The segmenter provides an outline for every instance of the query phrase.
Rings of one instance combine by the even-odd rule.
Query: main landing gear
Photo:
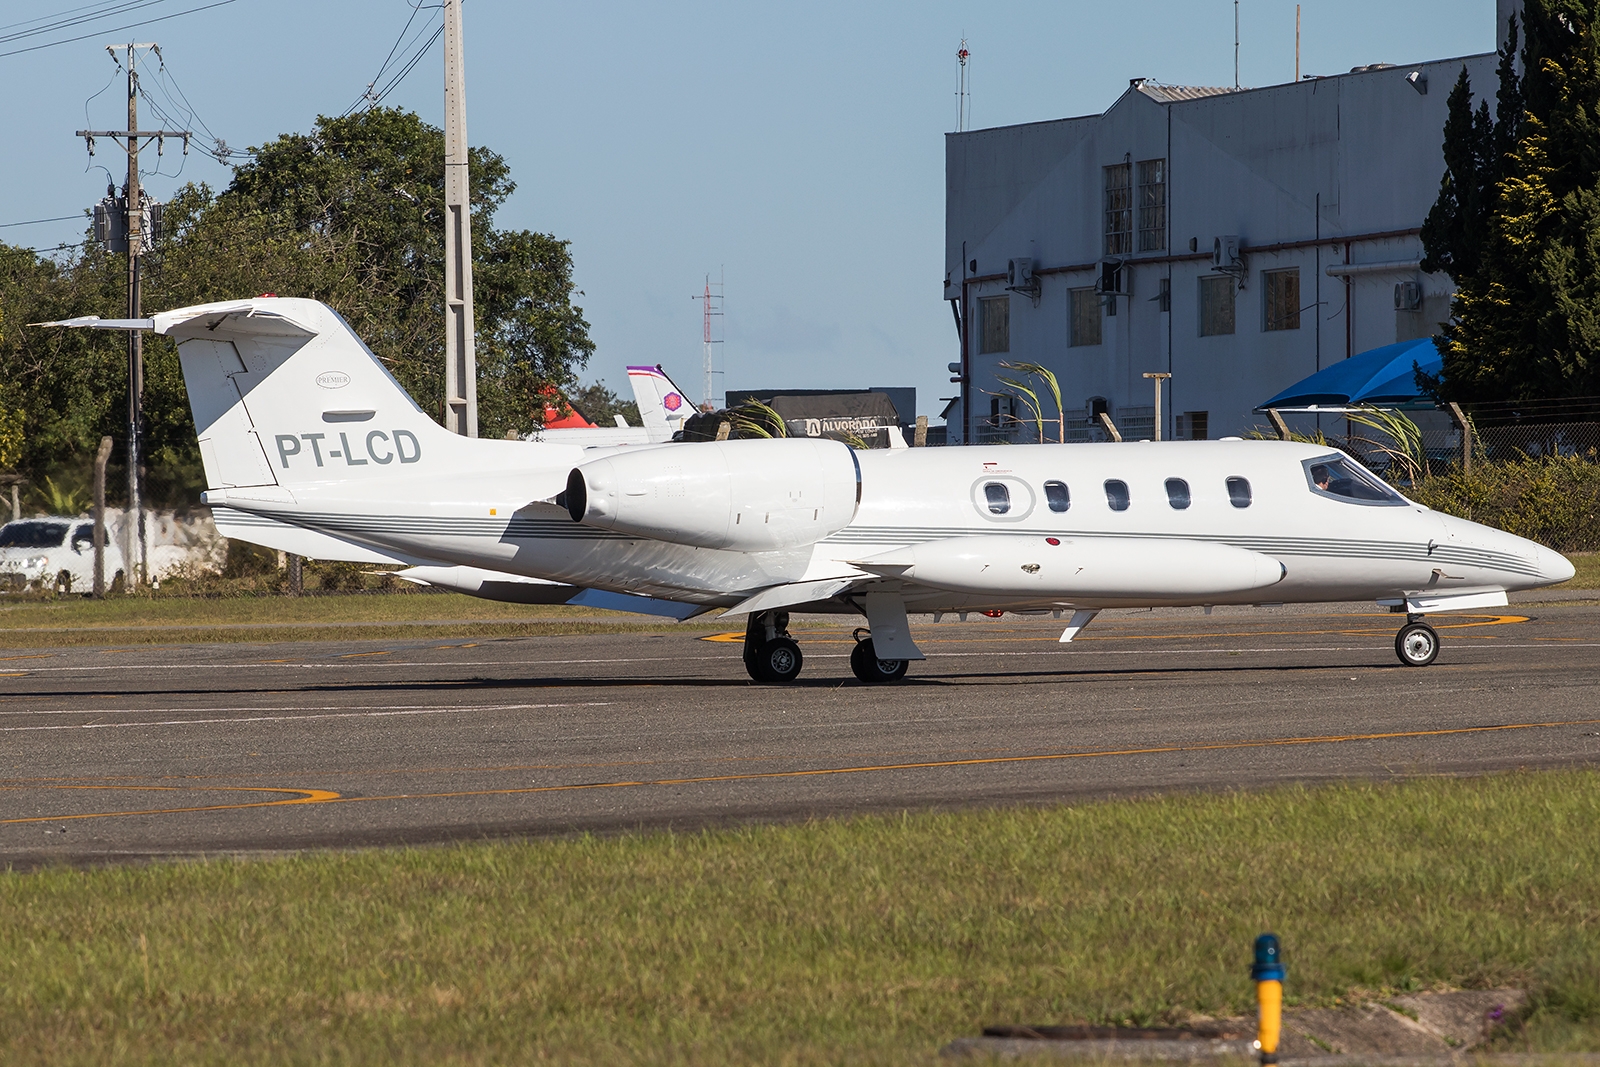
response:
[[[859,628],[853,634],[856,642],[850,657],[851,670],[862,683],[873,684],[897,682],[906,675],[909,664],[905,659],[880,659],[876,652],[869,632]]]
[[[749,674],[755,681],[780,684],[791,682],[800,674],[803,663],[803,657],[798,645],[786,632],[790,614],[782,611],[752,612],[748,619],[743,655],[744,663]]]
[[[1437,632],[1418,615],[1412,614],[1397,635],[1395,643],[1396,655],[1405,666],[1423,667],[1433,663],[1439,653],[1440,640]]]

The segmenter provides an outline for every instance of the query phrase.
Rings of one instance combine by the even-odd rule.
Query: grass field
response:
[[[680,624],[667,619],[579,607],[507,604],[454,593],[365,594],[294,597],[267,595],[220,597],[135,596],[109,598],[98,602],[80,597],[22,597],[0,602],[0,648],[122,644],[353,639],[491,637],[606,632],[667,627],[718,628],[705,619]]]
[[[1573,579],[1555,588],[1590,589],[1600,589],[1600,553],[1572,553],[1567,556],[1574,563],[1577,573]]]
[[[1535,991],[1533,1015],[1504,1048],[1600,1049],[1600,774],[1551,772],[1112,802],[1080,806],[861,819],[683,835],[651,834],[102,869],[0,873],[0,1062],[11,1063],[933,1063],[938,1046],[992,1022],[1151,1022],[1250,1012],[1250,941],[1264,929],[1282,936],[1292,1003],[1321,1003],[1423,988],[1521,986]]]

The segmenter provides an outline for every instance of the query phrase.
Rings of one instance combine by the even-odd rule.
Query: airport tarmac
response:
[[[1594,604],[1553,602],[1436,618],[1444,650],[1431,668],[1401,667],[1392,648],[1400,619],[1367,605],[1106,612],[1071,645],[1058,644],[1061,621],[1013,616],[912,624],[928,656],[899,686],[865,687],[848,673],[851,620],[797,617],[792,626],[807,659],[798,685],[758,686],[744,675],[737,635],[712,636],[667,622],[656,632],[447,641],[395,640],[10,650],[0,653],[0,864],[128,861],[147,857],[449,841],[640,827],[697,827],[864,812],[1076,800],[1117,794],[1261,786],[1275,783],[1600,764],[1600,611]]]

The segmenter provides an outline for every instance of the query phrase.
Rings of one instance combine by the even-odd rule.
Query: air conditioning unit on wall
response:
[[[1009,260],[1007,270],[1008,290],[1029,296],[1036,307],[1039,303],[1041,291],[1041,283],[1034,273],[1034,262],[1032,258],[1022,257]]]
[[[1420,309],[1422,304],[1422,290],[1419,282],[1413,280],[1397,283],[1394,287],[1394,307],[1396,311],[1415,311]]]

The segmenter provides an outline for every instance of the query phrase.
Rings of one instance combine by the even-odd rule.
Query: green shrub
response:
[[[1600,550],[1600,464],[1580,457],[1557,456],[1478,465],[1469,477],[1458,472],[1432,477],[1410,488],[1410,498],[1433,509],[1511,532],[1564,552]]]

